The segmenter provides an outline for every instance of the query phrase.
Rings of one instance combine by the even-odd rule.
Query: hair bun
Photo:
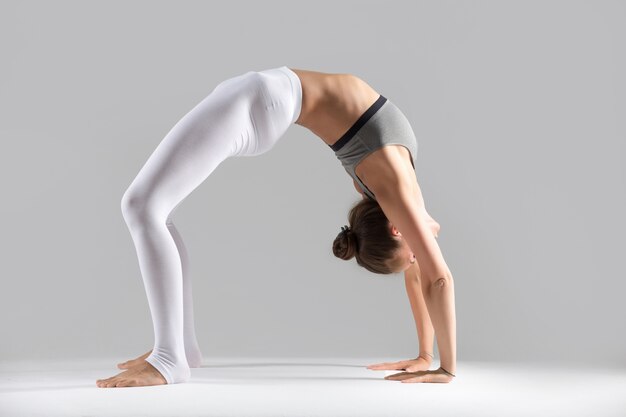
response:
[[[335,239],[333,243],[333,252],[335,256],[339,258],[344,260],[348,260],[354,257],[357,251],[357,242],[356,235],[349,226],[346,225],[341,227],[341,230]]]

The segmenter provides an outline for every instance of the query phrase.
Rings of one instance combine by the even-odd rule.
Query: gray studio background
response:
[[[455,280],[458,360],[626,365],[624,237],[625,225],[626,3],[605,1],[301,2],[3,1],[0,6],[0,159],[1,219],[0,357],[4,361],[109,357],[121,360],[134,357],[153,347],[152,325],[133,244],[120,211],[122,194],[167,131],[222,80],[245,72],[280,66],[356,74],[397,104],[411,121],[419,142],[417,173],[428,210],[443,226],[438,241]],[[254,158],[227,159],[177,210],[174,219],[187,244],[191,261],[198,337],[204,356],[348,356],[404,359],[418,355],[417,337],[401,274],[380,277],[332,255],[331,244],[359,195],[331,150],[311,132],[294,125],[272,151]]]

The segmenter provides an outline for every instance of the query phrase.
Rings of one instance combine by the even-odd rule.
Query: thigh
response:
[[[249,98],[246,93],[246,89],[231,81],[227,86],[221,84],[182,118],[167,134],[150,156],[130,186],[153,209],[166,216],[187,196],[207,178],[221,162],[233,155],[235,143],[248,129],[250,123]]]

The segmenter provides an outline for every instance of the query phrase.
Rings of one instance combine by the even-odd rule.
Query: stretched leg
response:
[[[155,346],[143,365],[134,367],[113,377],[98,381],[98,387],[155,385],[165,383],[171,384],[188,380],[190,373],[185,350],[184,293],[191,294],[191,287],[185,293],[183,280],[185,275],[186,253],[181,254],[169,215],[193,190],[199,186],[222,161],[233,155],[236,141],[249,132],[250,122],[249,103],[245,96],[245,91],[235,82],[215,90],[181,119],[165,137],[150,156],[122,197],[121,208],[135,247],[152,317],[155,340]],[[192,320],[186,328],[193,329]]]
[[[192,368],[200,367],[202,363],[202,355],[196,338],[193,307],[192,286],[187,249],[179,232],[172,221],[169,218],[166,224],[177,246],[181,259],[183,282],[183,302],[184,330],[183,328],[185,352],[188,365]]]
[[[179,232],[170,218],[165,222],[176,244],[181,259],[183,282],[183,289],[184,333],[184,343],[187,362],[190,368],[196,368],[202,366],[202,355],[196,339],[194,320],[192,290],[191,278],[187,250],[183,240]],[[143,363],[153,350],[151,350],[135,359],[126,361],[118,364],[118,369],[128,369]]]

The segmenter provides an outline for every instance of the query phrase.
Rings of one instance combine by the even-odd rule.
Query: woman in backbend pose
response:
[[[403,271],[407,290],[419,337],[419,357],[405,361],[372,365],[368,369],[393,369],[407,371],[387,377],[408,382],[451,382],[456,370],[456,331],[453,278],[435,239],[439,231],[439,224],[427,213],[415,171],[417,142],[408,120],[396,106],[361,79],[351,74],[336,74],[294,69],[284,66],[260,71],[251,71],[223,81],[172,128],[149,157],[122,197],[121,208],[135,247],[153,321],[155,344],[152,350],[137,358],[117,365],[124,371],[115,376],[97,381],[97,387],[123,387],[181,383],[190,379],[190,368],[200,366],[202,361],[194,330],[191,288],[186,249],[171,217],[177,206],[227,158],[258,155],[270,150],[293,123],[310,130],[332,149],[363,197],[349,212],[349,225],[344,225],[333,243],[333,253],[345,260],[355,257],[358,264],[374,273],[385,274]],[[437,337],[441,367],[430,370],[435,333]]]

